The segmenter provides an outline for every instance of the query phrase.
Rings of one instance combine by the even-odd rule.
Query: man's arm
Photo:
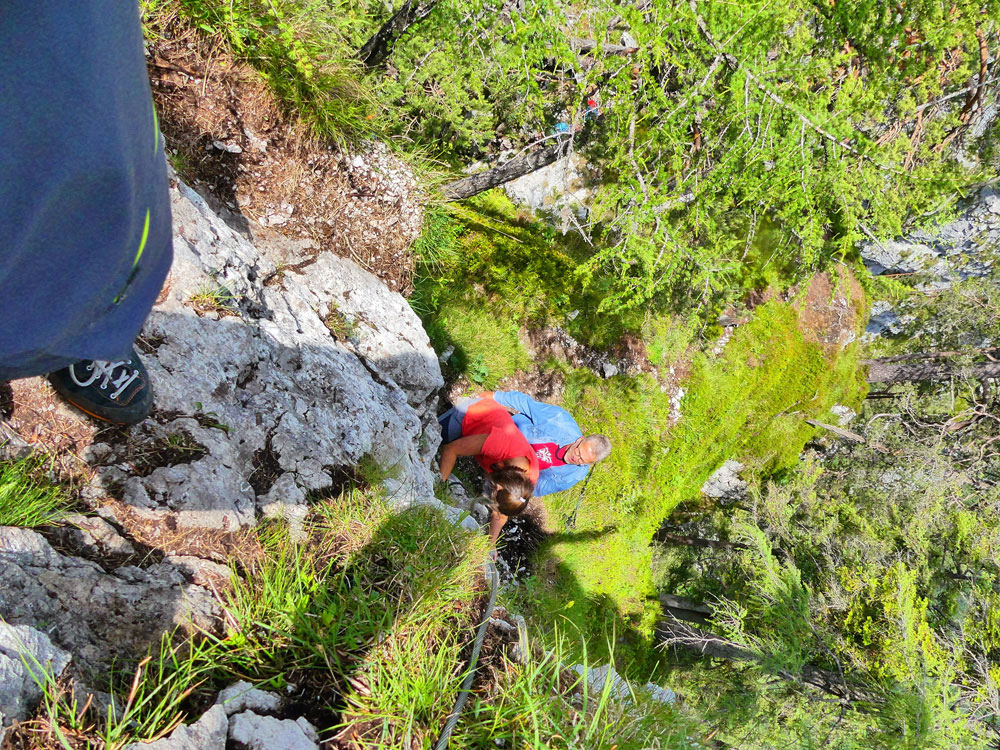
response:
[[[541,471],[533,495],[536,497],[551,494],[569,489],[578,483],[586,477],[590,467],[586,465],[566,465],[550,468]]]
[[[515,391],[496,391],[491,395],[498,403],[512,413],[519,413],[523,415],[532,422],[537,424],[538,408],[543,405],[521,392]]]

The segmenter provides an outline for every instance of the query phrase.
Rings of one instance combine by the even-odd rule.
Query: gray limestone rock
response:
[[[582,664],[577,664],[571,668],[583,677],[585,673],[591,689],[596,692],[604,690],[607,683],[610,694],[628,703],[632,698],[632,692],[627,681],[621,677],[612,665],[602,665],[585,669]],[[668,688],[649,682],[644,686],[644,690],[655,700],[662,703],[673,703],[676,699],[676,694]]]
[[[742,496],[749,485],[739,477],[739,472],[745,467],[740,463],[731,459],[725,462],[721,467],[712,474],[702,487],[701,491],[705,496],[720,499],[733,499]]]
[[[986,210],[993,214],[1000,215],[1000,193],[994,190],[984,191],[983,199]]]
[[[138,473],[113,455],[102,458],[96,485],[115,492],[133,507],[153,512],[172,510],[179,526],[231,530],[256,523],[257,512],[301,518],[308,493],[332,487],[339,468],[354,466],[366,455],[399,477],[401,485],[394,498],[402,505],[434,497],[430,461],[440,441],[433,411],[442,381],[439,364],[420,323],[404,299],[350,261],[320,252],[313,263],[279,271],[264,242],[259,249],[224,223],[197,194],[180,183],[172,192],[176,249],[168,296],[150,313],[142,337],[152,350],[143,357],[155,386],[156,406],[150,439],[183,441],[198,448],[195,455]],[[189,301],[207,289],[224,290],[226,305],[213,316],[197,314]]]
[[[936,260],[938,253],[930,247],[924,244],[890,240],[886,242],[873,242],[863,244],[861,248],[861,256],[870,272],[876,275],[883,273],[913,273],[927,268]]]
[[[66,525],[58,528],[55,532],[63,546],[77,553],[112,561],[128,559],[136,554],[136,550],[130,542],[120,535],[112,525],[102,518],[84,516],[80,514],[72,514],[65,519]]]
[[[53,644],[45,633],[26,625],[11,625],[0,621],[0,739],[2,739],[3,728],[12,722],[25,720],[36,702],[40,699],[42,694],[37,682],[49,676],[54,677],[60,676],[71,661],[70,654]]]
[[[902,332],[903,328],[902,322],[900,316],[892,307],[890,303],[883,301],[877,301],[872,305],[869,322],[866,327],[866,333],[873,335],[879,335],[885,333],[896,335]]]
[[[914,230],[906,238],[879,243],[864,243],[860,252],[869,270],[875,274],[888,272],[913,274],[916,289],[927,292],[944,290],[961,281],[990,276],[1000,252],[1000,222],[996,221],[1000,208],[1000,192],[994,187],[986,186],[965,208],[960,217],[930,229]],[[934,324],[931,320],[921,323],[921,328],[914,329],[914,317],[898,314],[887,302],[879,301],[873,305],[866,332],[869,336],[916,335]]]
[[[127,517],[182,535],[193,529],[232,531],[255,524],[261,514],[284,516],[301,526],[310,494],[336,486],[344,472],[367,457],[386,470],[386,493],[399,508],[422,502],[440,508],[471,530],[477,525],[460,511],[446,508],[433,496],[432,460],[440,441],[435,412],[442,379],[438,360],[420,323],[405,299],[355,264],[317,248],[258,240],[256,245],[225,223],[197,193],[178,182],[172,188],[175,258],[165,293],[148,318],[138,343],[155,388],[154,412],[124,438],[95,443],[82,457],[96,469],[83,493],[96,504],[109,495],[129,506]],[[84,677],[103,672],[114,658],[136,658],[173,628],[211,630],[217,627],[219,610],[212,592],[230,577],[226,567],[192,557],[172,556],[142,568],[122,563],[139,561],[136,548],[115,531],[127,514],[100,507],[101,518],[76,517],[61,533],[60,549],[78,550],[81,557],[62,553],[36,532],[0,527],[0,618],[16,626],[43,627],[54,643],[71,654]],[[315,737],[291,721],[305,743]],[[410,230],[420,229],[417,209]],[[295,207],[281,206],[289,216]]]
[[[474,502],[470,511],[473,517],[481,524],[487,523],[489,519],[489,508],[484,503],[478,502]]]
[[[239,681],[221,691],[215,703],[222,706],[227,716],[249,710],[262,714],[276,712],[281,706],[282,700],[280,696],[275,693],[254,688],[249,682]]]
[[[304,718],[294,721],[286,719],[282,720],[267,716],[260,716],[249,710],[231,717],[229,725],[229,740],[238,747],[250,750],[317,750],[316,730]]]
[[[71,653],[77,665],[87,674],[103,671],[115,657],[133,658],[158,641],[161,634],[176,628],[213,630],[217,621],[218,609],[213,596],[205,589],[188,583],[180,570],[164,562],[145,569],[129,566],[107,573],[95,562],[60,554],[39,534],[23,528],[0,527],[0,618],[13,625],[43,626],[54,642]]]
[[[225,750],[228,733],[228,718],[220,705],[213,706],[195,722],[189,725],[180,725],[167,737],[151,743],[134,743],[126,746],[125,750]]]
[[[845,427],[849,425],[857,415],[855,411],[849,407],[839,404],[834,404],[830,409],[831,413],[837,418],[837,424],[841,427]]]
[[[995,225],[996,209],[1000,211],[1000,198],[995,188],[985,187],[960,217],[929,230],[916,230],[907,237],[883,242],[869,242],[862,245],[860,253],[871,273],[914,273],[926,278],[932,289],[958,280],[982,276],[988,273],[989,265],[978,257],[984,247],[995,247],[1000,238]]]
[[[16,461],[27,458],[34,453],[34,447],[26,441],[12,428],[2,419],[0,419],[0,460],[9,461]]]
[[[594,192],[587,174],[588,170],[586,161],[581,155],[574,153],[562,158],[547,166],[505,184],[503,188],[513,201],[526,205],[543,215],[547,213],[566,231],[573,225],[573,219],[582,220],[586,218]]]
[[[165,562],[182,572],[188,580],[200,586],[219,591],[224,590],[231,580],[232,576],[230,568],[223,564],[188,555],[169,555],[164,558]]]

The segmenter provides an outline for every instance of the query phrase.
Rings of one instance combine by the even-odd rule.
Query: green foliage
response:
[[[856,426],[867,440],[859,445],[826,444],[824,459],[814,458],[770,480],[746,508],[700,518],[686,533],[709,538],[754,540],[740,555],[672,550],[661,552],[659,584],[666,590],[706,602],[716,598],[714,626],[759,657],[733,692],[769,674],[794,673],[796,665],[811,664],[878,691],[882,698],[874,705],[856,707],[876,716],[869,721],[872,748],[985,747],[986,738],[997,731],[998,684],[990,666],[1000,653],[1000,629],[993,613],[1000,589],[1000,557],[997,545],[1000,509],[995,480],[998,456],[984,448],[998,434],[995,420],[975,417],[986,408],[979,384],[896,386],[897,399],[867,403]],[[760,699],[728,725],[735,735],[759,711],[768,712],[768,700]],[[830,732],[846,744],[853,722]]]
[[[206,642],[178,643],[171,634],[164,634],[156,648],[130,673],[113,672],[109,676],[110,686],[117,700],[109,703],[105,713],[101,714],[91,697],[84,699],[79,690],[63,680],[57,680],[47,667],[32,658],[24,664],[42,693],[38,716],[45,724],[54,747],[74,750],[81,747],[117,750],[137,739],[154,741],[167,735],[185,719],[189,696],[209,678],[214,669],[211,645]]]
[[[189,305],[201,314],[208,312],[224,315],[235,315],[239,312],[235,309],[236,297],[224,286],[216,284],[202,286],[192,294],[188,301]]]
[[[857,371],[857,345],[835,353],[803,339],[796,310],[788,304],[770,302],[756,309],[752,321],[736,330],[721,354],[692,353],[679,422],[669,397],[651,376],[601,380],[588,371],[573,371],[567,378],[563,404],[576,418],[584,433],[603,432],[612,440],[613,454],[593,470],[573,531],[564,523],[578,500],[580,487],[544,498],[555,533],[543,551],[550,560],[523,605],[539,619],[557,611],[591,638],[591,648],[603,657],[601,641],[617,620],[631,646],[620,654],[631,674],[648,674],[655,666],[648,650],[659,607],[648,598],[653,592],[650,539],[678,504],[698,499],[703,482],[726,460],[735,457],[761,476],[795,465],[803,446],[816,432],[804,420],[809,417],[826,418],[833,403],[858,406],[866,388]],[[687,350],[689,335],[665,324],[659,327],[675,357]]]
[[[574,59],[567,36],[567,6],[552,0],[537,0],[518,12],[502,0],[441,0],[427,19],[395,45],[390,64],[370,76],[383,101],[391,102],[398,115],[394,130],[407,137],[437,146],[443,155],[464,163],[473,155],[484,153],[498,139],[508,136],[519,142],[550,130],[563,106],[575,106],[581,86],[564,66]],[[373,32],[384,19],[385,12],[367,20],[365,32]],[[366,36],[356,37],[359,48]]]
[[[147,26],[155,25],[157,14],[170,12],[175,6],[199,30],[210,37],[224,39],[237,58],[258,70],[279,99],[311,126],[318,135],[335,140],[378,133],[382,120],[377,116],[378,105],[372,93],[362,82],[359,63],[353,58],[351,43],[352,30],[358,23],[357,4],[344,2],[294,2],[290,0],[240,0],[232,2],[213,0],[174,0],[170,3],[150,4],[146,7]]]
[[[548,142],[557,124],[567,125],[575,147],[594,166],[596,196],[585,230],[593,244],[573,260],[578,281],[600,287],[595,304],[602,314],[691,304],[708,313],[747,290],[789,285],[836,259],[854,259],[856,243],[869,233],[885,238],[936,210],[982,174],[961,167],[943,147],[961,126],[962,98],[943,98],[978,74],[979,36],[992,38],[1000,2],[910,3],[897,12],[875,2],[825,5],[808,0],[787,3],[697,4],[656,0],[641,9],[613,0],[592,1],[583,8],[556,0],[513,6],[503,0],[440,0],[426,17],[396,40],[386,66],[364,71],[355,54],[394,10],[372,0],[361,2],[175,0],[192,23],[207,34],[224,37],[238,56],[256,67],[285,102],[326,137],[391,135],[408,150],[434,153],[455,166]],[[636,49],[624,57],[609,50],[627,31]],[[590,51],[578,52],[572,39],[593,39]],[[597,98],[599,114],[585,115],[587,97]]]
[[[437,351],[455,347],[450,366],[489,388],[505,376],[531,365],[519,338],[519,329],[558,324],[583,343],[608,347],[627,331],[639,331],[643,315],[596,312],[607,282],[582,282],[574,272],[584,252],[584,242],[576,235],[561,235],[545,224],[525,218],[500,191],[492,191],[452,210],[432,209],[426,219],[424,232],[413,248],[418,262],[412,305],[421,316]]]
[[[273,689],[287,689],[330,717],[331,725],[318,727],[326,734],[351,727],[357,748],[429,747],[437,738],[457,696],[474,630],[482,615],[481,563],[486,559],[487,540],[458,528],[433,509],[420,506],[398,514],[371,492],[353,491],[335,498],[319,498],[296,541],[283,522],[273,521],[257,528],[263,553],[233,564],[232,588],[225,596],[225,632],[182,643],[167,636],[135,670],[111,679],[117,701],[105,716],[94,716],[67,687],[34,665],[45,695],[40,716],[63,747],[122,747],[130,742],[155,740],[202,710],[218,689],[239,677]],[[451,740],[454,748],[486,748],[500,737],[518,746],[607,748],[690,747],[691,723],[669,706],[653,703],[647,696],[613,696],[611,682],[597,692],[565,667],[570,649],[561,635],[555,651],[530,656],[523,666],[506,660],[499,652],[490,658],[482,686],[473,696]]]
[[[459,723],[454,748],[478,748],[481,738],[489,738],[496,745],[503,743],[515,747],[548,748],[584,748],[596,750],[637,750],[699,747],[691,737],[697,734],[697,727],[673,707],[655,702],[644,691],[627,688],[627,695],[616,697],[611,679],[606,681],[596,690],[585,677],[566,670],[579,648],[558,630],[545,654],[530,654],[525,664],[508,664],[488,696],[468,708]],[[583,666],[592,670],[584,649]]]
[[[428,332],[436,349],[442,350],[450,346],[455,348],[448,362],[454,371],[465,373],[472,381],[489,389],[494,388],[501,379],[531,366],[532,360],[519,339],[519,327],[508,319],[497,315],[494,310],[470,298],[462,301],[449,301],[440,307],[436,318],[428,327]]]
[[[739,5],[655,2],[643,10],[622,9],[639,48],[628,67],[608,58],[597,61],[590,75],[602,78],[601,95],[608,102],[588,154],[605,165],[606,176],[594,208],[595,228],[604,243],[586,265],[618,278],[615,292],[603,302],[605,309],[646,303],[664,292],[694,288],[704,304],[738,286],[745,274],[744,264],[761,224],[778,231],[770,250],[795,275],[807,274],[833,257],[850,258],[866,224],[879,237],[898,234],[905,220],[926,210],[969,178],[937,145],[957,123],[958,107],[922,122],[922,136],[913,129],[916,106],[966,82],[979,46],[974,33],[983,16],[974,3],[951,5],[944,24],[940,4],[910,4],[886,26],[882,15],[892,13],[880,4],[744,3]]]
[[[15,462],[0,462],[0,526],[38,527],[52,525],[56,523],[69,512],[72,502],[63,488],[50,482],[45,476],[43,467],[39,461],[28,459]]]

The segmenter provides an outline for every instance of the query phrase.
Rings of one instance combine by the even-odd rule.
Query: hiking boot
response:
[[[53,387],[66,401],[94,418],[117,424],[135,424],[143,420],[149,413],[152,406],[152,389],[147,372],[133,347],[129,359],[116,361],[84,360],[49,374],[48,378]]]

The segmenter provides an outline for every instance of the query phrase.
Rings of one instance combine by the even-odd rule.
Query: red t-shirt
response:
[[[549,442],[547,443],[541,443],[531,444],[532,449],[534,450],[538,459],[540,471],[550,468],[565,465],[564,457],[568,447],[561,447],[556,443]]]
[[[492,399],[483,398],[471,404],[466,411],[462,425],[462,436],[486,434],[487,438],[479,455],[474,457],[485,471],[489,471],[492,464],[507,458],[526,457],[529,461],[528,475],[532,482],[537,482],[539,471],[538,459],[530,444],[518,429],[506,409]]]

